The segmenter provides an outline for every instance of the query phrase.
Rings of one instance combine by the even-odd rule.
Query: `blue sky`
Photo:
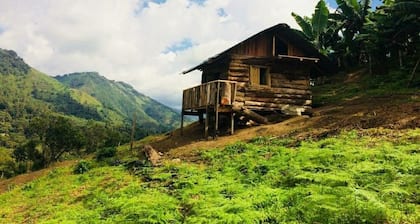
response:
[[[371,8],[374,9],[379,5],[383,4],[382,3],[381,0],[372,0],[371,3]],[[336,1],[334,0],[326,0],[329,5],[334,8],[338,7],[337,6]]]
[[[58,75],[75,72],[96,71],[109,79],[128,83],[141,92],[175,108],[180,108],[183,89],[200,84],[200,72],[193,72],[186,75],[179,75],[184,70],[190,68],[246,38],[264,29],[279,23],[286,23],[295,28],[299,28],[290,13],[294,12],[303,16],[310,16],[313,12],[318,0],[266,0],[262,1],[252,0],[91,0],[37,0],[35,5],[31,0],[0,0],[0,48],[15,50],[28,64],[49,75]],[[332,7],[334,1],[328,0]]]

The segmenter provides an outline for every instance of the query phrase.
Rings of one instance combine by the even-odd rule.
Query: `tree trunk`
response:
[[[411,73],[411,75],[410,79],[408,83],[408,86],[410,86],[414,80],[417,68],[419,64],[420,60],[420,58],[419,58],[416,63]]]
[[[402,53],[401,49],[398,50],[399,64],[401,70],[403,68],[403,64]]]

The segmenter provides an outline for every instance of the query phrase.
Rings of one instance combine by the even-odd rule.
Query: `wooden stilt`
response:
[[[181,115],[181,136],[183,136],[183,130],[184,116],[184,110],[182,110]]]
[[[204,136],[206,140],[208,138],[209,122],[209,109],[207,105],[206,109],[206,113],[205,124]]]
[[[215,121],[214,134],[214,138],[217,138],[218,131],[219,117],[219,110],[220,98],[219,100],[220,96],[220,82],[218,82],[217,85],[216,99],[215,112]]]
[[[235,134],[234,133],[234,112],[231,112],[231,135]]]
[[[203,124],[204,121],[203,114],[201,111],[199,114],[199,123],[202,124]]]

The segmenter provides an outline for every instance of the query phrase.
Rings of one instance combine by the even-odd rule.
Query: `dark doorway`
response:
[[[277,38],[275,40],[275,56],[280,55],[288,55],[288,48],[287,44],[282,41],[281,39]]]

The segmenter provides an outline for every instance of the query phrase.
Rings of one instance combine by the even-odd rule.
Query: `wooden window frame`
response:
[[[253,86],[260,86],[271,87],[271,80],[270,67],[266,66],[250,65],[250,84]],[[266,84],[261,84],[261,79],[260,81],[261,73],[261,69],[266,69],[265,75],[266,77]]]

